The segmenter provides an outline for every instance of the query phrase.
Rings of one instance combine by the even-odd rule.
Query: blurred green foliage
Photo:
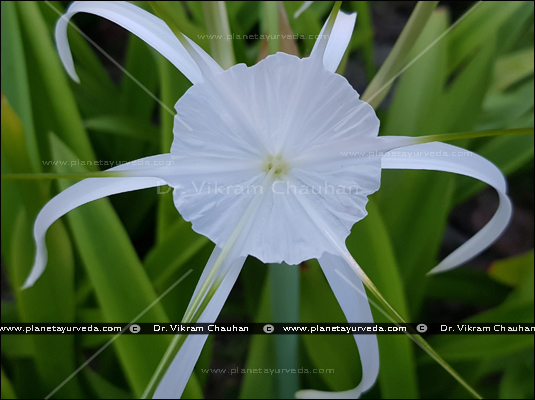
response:
[[[72,181],[2,181],[1,247],[3,275],[2,322],[129,322],[190,268],[194,272],[142,317],[141,322],[180,321],[213,246],[176,213],[170,193],[159,195],[153,190],[124,194],[86,204],[52,226],[46,238],[50,256],[46,271],[31,290],[19,290],[33,262],[32,224],[41,207]],[[117,74],[72,27],[69,38],[81,84],[70,81],[62,68],[53,41],[54,25],[64,9],[63,2],[1,2],[2,173],[79,172],[100,169],[91,162],[71,168],[71,161],[88,160],[128,161],[170,150],[173,117],[130,78],[111,79]],[[426,278],[425,273],[436,264],[451,209],[485,188],[471,179],[441,173],[420,171],[386,171],[381,191],[370,199],[369,216],[354,227],[346,245],[390,303],[409,321],[440,321],[442,316],[423,311],[430,302],[454,302],[475,311],[465,322],[533,322],[533,253],[495,263],[487,272],[466,269]],[[377,110],[382,123],[381,134],[415,136],[476,130],[533,127],[533,2],[483,2],[400,76],[390,102]],[[291,346],[301,368],[335,368],[336,374],[302,374],[297,381],[262,374],[244,374],[240,388],[221,389],[217,395],[246,398],[276,398],[290,387],[342,390],[353,388],[360,380],[360,365],[354,340],[349,336],[300,336],[297,345],[278,343],[273,336],[257,335],[247,342],[246,360],[237,356],[229,362],[248,368],[271,368],[286,362],[278,346]],[[300,293],[272,299],[281,294],[266,266],[250,257],[241,275],[238,292],[223,309],[222,318],[263,322],[283,320],[294,313],[303,322],[345,322],[344,316],[315,260],[302,265],[298,276],[270,271]],[[429,338],[430,344],[484,396],[495,398],[533,398],[533,336],[509,335],[439,335]],[[2,336],[2,398],[43,398],[111,338],[99,335],[25,336]],[[53,395],[58,398],[126,398],[140,396],[171,339],[166,335],[138,336],[127,335],[120,337],[91,364]],[[378,384],[364,398],[461,398],[466,395],[450,376],[402,335],[380,335],[381,370]],[[129,35],[122,59],[124,67],[170,109],[191,85],[171,64],[136,37]],[[507,175],[524,172],[533,163],[533,136],[507,136],[466,141],[459,144],[491,160]],[[369,81],[378,70],[374,62],[374,33],[369,2],[345,2],[342,8],[359,12],[356,28],[339,72],[343,73],[349,59],[362,63]],[[292,19],[301,2],[283,2],[292,32],[312,34],[297,42],[301,57],[308,55],[333,3],[316,1],[299,19]],[[182,31],[209,52],[210,42],[201,37],[214,29],[206,26],[202,2],[185,1],[171,3]],[[226,3],[230,30],[235,36],[256,33],[265,26],[260,2],[235,1]],[[448,8],[436,8],[405,60],[409,62],[453,24]],[[213,341],[209,339],[183,397],[200,399],[207,386],[207,376],[199,371],[212,363]],[[261,55],[261,41],[232,40],[236,61],[253,66]],[[386,322],[383,315],[374,312],[376,322]],[[146,2],[134,2],[148,11]],[[67,166],[47,161],[67,161]]]

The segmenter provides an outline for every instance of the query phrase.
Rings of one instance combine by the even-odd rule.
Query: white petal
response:
[[[193,229],[222,247],[254,195],[256,189],[265,175],[265,160],[271,155],[282,155],[293,169],[283,180],[293,185],[324,190],[326,186],[333,187],[328,195],[315,198],[312,212],[335,225],[336,238],[343,243],[353,224],[365,215],[366,196],[378,190],[381,170],[379,156],[344,157],[339,150],[377,149],[384,139],[378,139],[379,121],[371,107],[359,99],[358,95],[344,77],[328,71],[309,58],[303,59],[282,53],[278,53],[249,68],[240,63],[218,75],[218,79],[206,81],[191,88],[176,104],[177,116],[192,129],[186,129],[183,124],[175,122],[172,153],[177,155],[178,170],[187,170],[190,165],[200,166],[194,176],[176,176],[171,183],[176,187],[175,204],[182,216],[193,224]],[[260,222],[253,227],[243,251],[265,262],[282,262],[296,264],[306,259],[315,258],[331,248],[311,221],[296,195],[269,193],[265,204],[256,217]],[[353,191],[353,195],[335,193],[339,186]],[[287,187],[285,182],[275,187],[276,192]],[[346,123],[338,129],[339,122],[345,119]],[[355,184],[361,192],[355,196]],[[247,193],[236,194],[241,189]]]
[[[349,323],[374,323],[364,286],[359,277],[344,258],[326,252],[319,260],[322,269]],[[296,398],[357,398],[373,386],[379,373],[379,349],[376,335],[367,335],[353,335],[357,344],[362,365],[363,376],[359,385],[353,389],[341,392],[326,392],[311,390],[304,390],[297,393]],[[346,258],[352,259],[346,249]]]
[[[193,334],[188,336],[160,382],[154,394],[153,398],[164,399],[176,399],[180,398],[201,352],[208,335]],[[216,320],[240,272],[246,257],[235,257],[229,253],[220,268],[224,270],[228,271],[225,276],[221,284],[208,304],[198,321],[200,323],[214,323]],[[204,270],[200,280],[196,288],[192,301],[213,267],[216,260],[221,253],[221,249],[216,246]]]
[[[60,193],[48,202],[39,213],[34,224],[34,237],[36,244],[36,256],[31,272],[24,284],[23,289],[32,286],[45,269],[47,258],[47,251],[45,241],[46,232],[53,223],[68,212],[84,204],[110,195],[168,184],[159,177],[146,177],[129,177],[89,178],[77,183]],[[107,170],[110,171],[133,170],[143,171],[149,169],[155,173],[160,169],[165,173],[168,168],[158,166],[172,162],[171,154],[163,154],[157,156],[149,157],[128,163]]]
[[[72,55],[68,44],[67,29],[70,18],[78,12],[85,12],[103,17],[125,28],[152,46],[166,58],[194,84],[203,81],[203,76],[197,64],[164,21],[140,8],[124,1],[81,1],[72,3],[65,13],[57,22],[55,36],[59,54],[65,68],[73,80],[80,82],[75,70]],[[188,39],[195,49],[213,72],[222,72],[221,68],[211,57],[192,41]]]
[[[294,13],[294,18],[298,18],[313,2],[314,1],[304,1],[300,8]]]
[[[509,223],[512,213],[512,204],[506,193],[507,189],[505,177],[495,165],[481,156],[458,147],[443,143],[427,143],[400,148],[385,155],[382,159],[382,168],[393,169],[416,169],[444,171],[468,176],[483,181],[497,190],[500,201],[499,208],[491,220],[476,234],[464,244],[449,255],[429,273],[442,272],[456,267],[472,259],[492,244],[502,233]],[[398,154],[402,152],[409,154],[411,158]]]
[[[357,15],[356,13],[346,14],[340,11],[337,16],[331,33],[328,40],[323,59],[323,63],[327,71],[336,72],[350,41],[353,31]],[[311,52],[312,57],[318,49],[318,45],[322,39],[327,23],[326,21]]]

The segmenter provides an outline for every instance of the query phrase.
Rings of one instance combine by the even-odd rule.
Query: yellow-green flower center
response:
[[[288,162],[284,159],[282,155],[271,155],[267,156],[263,164],[263,170],[267,173],[273,170],[273,175],[275,179],[280,179],[284,177],[288,173],[290,169]]]

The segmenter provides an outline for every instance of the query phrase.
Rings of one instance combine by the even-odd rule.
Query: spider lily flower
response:
[[[500,195],[500,206],[492,220],[472,238],[440,263],[433,271],[444,271],[461,265],[488,247],[502,232],[510,219],[511,207],[503,175],[492,163],[474,153],[472,157],[451,157],[452,152],[465,150],[443,143],[423,143],[422,138],[400,137],[378,137],[379,121],[374,111],[336,70],[349,42],[357,14],[335,13],[327,22],[310,56],[303,59],[280,52],[270,56],[251,67],[239,63],[225,71],[190,39],[187,50],[162,20],[127,2],[74,2],[56,25],[56,40],[61,59],[71,77],[78,81],[66,36],[67,20],[78,12],[96,14],[119,24],[144,40],[174,64],[194,84],[176,104],[174,140],[169,153],[145,158],[107,170],[125,173],[122,177],[85,179],[57,195],[39,213],[33,230],[37,248],[34,266],[25,284],[30,287],[44,270],[46,263],[45,233],[53,222],[76,207],[109,195],[167,184],[174,188],[174,202],[179,213],[191,223],[195,231],[208,237],[216,246],[204,270],[184,318],[185,322],[215,322],[238,276],[247,256],[251,255],[266,263],[298,264],[308,259],[317,258],[348,322],[373,322],[369,301],[350,286],[358,288],[364,294],[364,286],[356,272],[359,267],[344,244],[353,225],[366,216],[367,197],[379,189],[382,169],[420,169],[446,171],[473,177],[493,186]],[[187,337],[159,384],[154,396],[158,398],[180,398],[208,335],[192,335]],[[298,391],[300,397],[357,398],[375,383],[379,370],[379,352],[376,335],[354,335],[361,359],[363,374],[360,384],[354,389],[338,393]],[[217,182],[218,188],[202,186],[208,182]],[[355,156],[342,156],[349,150],[356,150]],[[403,152],[411,152],[411,158],[403,157]]]

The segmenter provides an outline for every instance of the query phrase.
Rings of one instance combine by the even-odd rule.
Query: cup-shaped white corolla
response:
[[[509,221],[511,210],[504,177],[492,163],[475,154],[471,157],[450,157],[459,148],[441,143],[423,143],[421,138],[399,137],[378,137],[379,121],[374,111],[336,70],[349,42],[356,16],[339,13],[327,22],[309,58],[302,59],[282,53],[269,56],[250,68],[240,63],[225,71],[192,41],[186,49],[162,20],[134,5],[123,2],[74,2],[57,24],[56,37],[59,52],[65,67],[73,79],[77,79],[66,36],[67,21],[76,12],[87,12],[107,18],[131,31],[159,51],[187,76],[194,84],[176,104],[174,139],[170,153],[147,157],[109,170],[124,173],[124,177],[90,178],[74,185],[51,200],[38,215],[34,229],[37,250],[34,267],[24,286],[31,286],[43,271],[46,263],[45,232],[53,222],[69,211],[83,204],[112,194],[167,184],[173,187],[176,208],[186,220],[191,221],[194,229],[214,242],[216,247],[202,275],[186,313],[185,322],[215,322],[247,256],[252,255],[266,263],[281,262],[295,264],[317,257],[348,322],[374,322],[363,285],[355,271],[358,267],[344,245],[352,226],[366,216],[367,197],[379,189],[382,168],[394,168],[440,170],[475,177],[494,187],[500,195],[500,207],[491,221],[471,239],[440,263],[435,272],[453,268],[469,260],[490,245],[501,233]],[[207,335],[191,335],[185,340],[155,392],[157,398],[179,398],[196,363]],[[299,397],[322,397],[355,398],[375,384],[379,369],[379,352],[375,335],[354,335],[363,367],[362,381],[355,389],[333,394],[315,391],[298,391]],[[412,155],[404,158],[405,151]]]

